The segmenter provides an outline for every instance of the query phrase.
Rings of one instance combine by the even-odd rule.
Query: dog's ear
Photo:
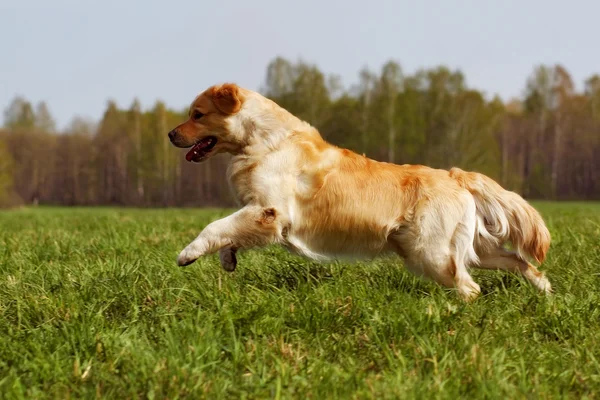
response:
[[[218,110],[226,114],[233,114],[238,112],[241,108],[243,100],[239,87],[235,84],[228,83],[221,86],[216,86],[212,88],[212,92],[211,94],[213,103]]]

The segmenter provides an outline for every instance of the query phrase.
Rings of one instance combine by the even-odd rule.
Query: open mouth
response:
[[[200,162],[210,153],[217,143],[217,138],[213,136],[209,136],[200,140],[197,144],[194,145],[191,149],[186,155],[186,160],[190,162]]]

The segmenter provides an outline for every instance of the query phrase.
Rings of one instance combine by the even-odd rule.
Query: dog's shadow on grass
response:
[[[291,291],[295,291],[304,286],[308,286],[317,287],[330,284],[335,284],[343,274],[335,266],[335,264],[322,264],[301,260],[287,260],[274,263],[264,263],[261,267],[249,266],[244,269],[240,277],[245,283],[265,289],[274,288]]]
[[[430,291],[433,284],[415,276],[405,270],[400,260],[380,259],[375,261],[357,262],[314,262],[294,255],[282,256],[278,252],[275,257],[267,257],[262,263],[250,262],[239,270],[237,279],[247,284],[266,290],[284,290],[292,292],[307,288],[316,288],[328,285],[365,286],[374,290],[390,290],[400,292],[415,292],[426,293]]]
[[[361,285],[373,290],[416,294],[420,296],[430,296],[432,292],[439,290],[448,290],[431,281],[416,276],[406,270],[400,259],[388,257],[368,262],[340,262],[334,261],[321,263],[308,260],[292,255],[281,256],[280,252],[273,252],[266,255],[265,259],[260,262],[244,260],[241,268],[236,273],[238,282],[242,284],[248,284],[263,290],[284,290],[292,292],[305,288],[315,288],[327,285]],[[501,291],[515,289],[527,284],[522,277],[513,274],[497,271],[483,271],[475,270],[474,275],[475,280],[480,284],[482,296]]]

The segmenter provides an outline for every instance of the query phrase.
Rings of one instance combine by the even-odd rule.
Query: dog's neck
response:
[[[263,156],[278,149],[288,141],[291,136],[304,135],[313,139],[322,139],[317,129],[312,126],[308,123],[298,118],[268,99],[262,99],[264,107],[265,102],[270,105],[268,112],[264,112],[252,113],[251,108],[246,114],[241,126],[245,133],[245,141],[240,154],[248,156]]]

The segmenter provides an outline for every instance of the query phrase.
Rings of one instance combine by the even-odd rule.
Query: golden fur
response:
[[[505,190],[491,179],[483,175],[454,168],[449,171],[414,165],[398,165],[376,161],[325,142],[317,130],[259,94],[232,84],[210,87],[195,99],[190,108],[190,119],[174,129],[168,136],[177,147],[191,147],[209,135],[217,138],[217,143],[202,161],[222,151],[234,154],[228,172],[229,182],[242,208],[234,214],[210,224],[181,253],[177,261],[181,265],[187,265],[203,255],[220,251],[222,265],[229,271],[235,268],[235,252],[240,249],[278,243],[299,254],[319,260],[341,257],[373,257],[386,252],[394,252],[403,257],[408,268],[415,273],[456,289],[464,299],[475,298],[480,290],[469,274],[467,267],[499,269],[520,273],[539,289],[547,293],[551,290],[549,281],[526,258],[531,257],[542,263],[549,247],[551,237],[539,213],[517,194]],[[510,242],[517,251],[511,252],[502,247]],[[192,118],[196,110],[204,115],[200,118]]]

